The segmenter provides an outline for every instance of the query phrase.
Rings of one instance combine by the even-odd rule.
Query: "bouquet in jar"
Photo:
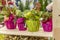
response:
[[[52,13],[50,13],[46,12],[42,14],[42,19],[43,17],[42,24],[43,30],[46,32],[51,32],[52,30]]]
[[[8,10],[5,10],[4,17],[4,24],[6,25],[7,29],[15,29],[16,28],[16,24],[14,20],[15,16],[14,14],[16,13],[12,11],[14,10],[13,6],[14,7],[13,3],[10,2],[7,8],[6,9]]]

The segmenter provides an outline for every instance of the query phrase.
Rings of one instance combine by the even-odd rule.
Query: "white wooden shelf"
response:
[[[2,27],[4,28],[0,28],[0,34],[4,34],[15,35],[19,35],[28,36],[32,36],[43,37],[53,37],[53,33],[51,32],[44,32],[41,27],[40,31],[36,32],[32,32],[24,31],[19,31],[18,29],[10,30],[6,29],[6,27]]]

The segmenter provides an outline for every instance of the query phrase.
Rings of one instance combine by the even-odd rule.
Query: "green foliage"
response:
[[[25,10],[24,13],[25,14],[31,11],[29,10]]]
[[[8,10],[6,6],[5,5],[2,9],[3,11],[7,11]]]
[[[24,13],[24,17],[28,19],[37,20],[41,19],[40,18],[40,12],[37,12],[36,10],[32,10],[26,13]]]
[[[15,5],[14,8],[12,10],[13,13],[15,13],[17,9]]]
[[[47,19],[52,17],[52,13],[47,12],[43,12],[45,13],[41,14],[41,16],[43,19],[43,21],[46,21]]]
[[[9,16],[9,11],[7,7],[5,5],[2,9],[1,14],[6,15],[8,18]]]
[[[0,21],[1,23],[4,19],[4,17],[1,13],[0,15]]]
[[[29,7],[30,2],[29,4],[29,0],[26,0],[25,7],[23,4],[21,0],[18,4],[19,5],[19,9],[23,12],[23,11],[31,9]]]
[[[24,6],[22,2],[20,1],[19,5],[19,9],[23,12],[24,10]]]
[[[22,10],[16,10],[16,16],[18,17],[22,17],[23,15],[24,14],[20,11]]]
[[[25,10],[29,10],[30,9],[29,6],[29,0],[26,0],[25,9]]]
[[[43,11],[43,0],[38,0],[41,4],[41,11]]]
[[[51,3],[53,1],[49,0],[38,0],[41,4],[41,11],[47,12],[46,11],[46,6],[49,4],[48,1]]]
[[[30,11],[25,13],[24,12],[24,17],[29,19],[32,18],[32,15]]]
[[[48,0],[43,1],[45,2],[43,5],[44,9],[43,7],[43,11],[46,11],[46,7],[48,4]]]

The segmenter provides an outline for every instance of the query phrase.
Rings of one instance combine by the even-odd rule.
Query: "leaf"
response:
[[[24,10],[24,6],[22,2],[20,0],[19,8],[23,13]]]
[[[21,17],[22,17],[23,14],[22,14],[21,10],[16,10],[16,16]]]
[[[25,9],[25,10],[29,10],[30,9],[29,6],[29,0],[26,0]]]

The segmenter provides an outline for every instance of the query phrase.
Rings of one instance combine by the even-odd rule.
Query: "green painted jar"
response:
[[[27,20],[26,23],[28,30],[28,31],[33,32],[35,32],[39,31],[40,23],[40,21],[38,20]]]

